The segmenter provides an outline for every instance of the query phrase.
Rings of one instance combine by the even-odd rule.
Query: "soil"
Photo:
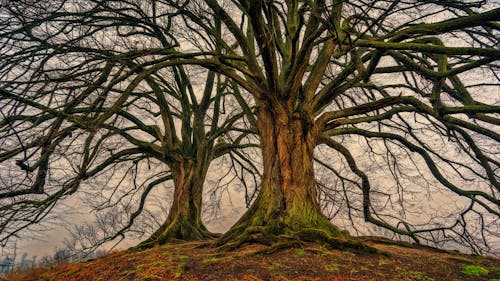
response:
[[[261,254],[267,247],[260,245],[246,245],[236,250],[227,252],[219,251],[211,246],[214,241],[171,244],[155,247],[141,252],[117,252],[95,260],[77,263],[65,263],[39,268],[14,272],[7,276],[0,277],[0,280],[55,280],[59,281],[80,280],[101,280],[105,281],[118,280],[201,280],[205,281],[218,280],[325,280],[338,281],[355,280],[432,281],[444,280],[477,281],[500,281],[500,259],[491,257],[468,255],[452,251],[447,251],[374,237],[365,237],[366,243],[380,251],[375,254],[327,249],[315,243],[304,244],[303,248],[284,249],[270,254]]]

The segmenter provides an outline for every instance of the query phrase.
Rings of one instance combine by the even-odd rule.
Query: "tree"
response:
[[[317,198],[318,194],[313,164],[315,147],[324,145],[338,152],[339,160],[345,162],[357,179],[362,195],[362,213],[366,221],[400,234],[409,236],[418,242],[423,232],[456,231],[458,225],[466,229],[466,213],[490,214],[496,221],[499,215],[497,150],[493,149],[500,138],[493,127],[498,126],[498,95],[481,99],[473,87],[483,86],[488,90],[487,83],[467,87],[463,80],[473,70],[482,69],[496,80],[495,72],[500,55],[497,38],[500,9],[489,9],[486,1],[225,1],[166,1],[178,16],[177,24],[197,35],[198,42],[211,42],[197,45],[196,52],[182,52],[187,57],[178,63],[199,65],[230,77],[254,98],[254,112],[246,111],[258,131],[263,159],[263,178],[259,195],[249,210],[220,240],[220,245],[231,248],[253,240],[267,244],[296,243],[305,240],[321,241],[338,246],[352,244],[347,234],[336,227],[322,214]],[[371,142],[376,141],[385,147],[388,169],[393,172],[393,180],[404,194],[412,190],[402,186],[410,178],[402,170],[404,159],[418,163],[416,171],[427,171],[436,180],[433,184],[470,201],[452,225],[416,228],[403,219],[379,215],[374,197],[383,197],[383,191],[373,192],[369,170],[363,170],[345,141],[356,137],[363,139],[371,152],[375,153]],[[446,149],[439,151],[434,148],[435,139],[424,136],[429,130],[441,141],[459,150],[459,158],[451,158]],[[457,183],[457,179],[470,180],[482,182],[476,189]],[[218,21],[223,23],[222,33],[217,31]],[[405,201],[400,201],[403,211]]]
[[[426,0],[342,1],[236,1],[196,0],[106,1],[91,0],[68,3],[60,1],[56,11],[48,12],[45,20],[30,19],[23,29],[3,36],[22,45],[37,33],[32,30],[48,23],[60,25],[61,32],[52,46],[55,51],[68,53],[92,33],[93,44],[83,46],[97,56],[109,56],[117,51],[105,37],[106,32],[128,39],[121,45],[132,44],[135,38],[156,38],[165,45],[146,50],[138,66],[158,69],[175,65],[194,65],[205,68],[229,79],[240,88],[233,87],[235,96],[259,138],[263,161],[262,185],[259,194],[248,211],[218,242],[230,249],[251,241],[280,246],[311,240],[324,242],[338,247],[359,246],[347,233],[334,226],[322,212],[318,200],[319,190],[314,167],[314,161],[330,170],[343,187],[348,202],[361,202],[349,210],[361,214],[366,221],[418,241],[443,233],[446,240],[453,232],[475,246],[468,217],[477,215],[479,228],[483,231],[499,217],[498,150],[498,93],[482,98],[480,90],[489,91],[497,84],[498,36],[500,10],[487,1],[430,1]],[[423,192],[419,186],[411,183],[414,178],[425,185],[430,198],[433,192],[447,192],[445,196],[460,198],[458,210],[450,221],[409,222],[406,213],[415,211],[406,197]],[[325,161],[317,151],[327,147],[336,161]],[[373,183],[384,170],[390,175],[385,183]],[[466,77],[479,74],[479,83],[468,83]],[[28,52],[19,63],[38,59]],[[383,206],[397,206],[384,213]],[[380,158],[385,159],[383,165],[375,165]],[[5,64],[20,66],[11,59]],[[70,35],[78,39],[58,39]],[[249,103],[244,97],[248,94],[253,98]],[[9,77],[20,71],[9,70]],[[48,44],[43,38],[36,43]],[[134,57],[132,50],[126,59]],[[360,187],[355,193],[350,187]]]
[[[170,180],[174,183],[173,201],[165,221],[141,247],[178,240],[195,240],[216,237],[206,229],[201,220],[203,185],[211,161],[238,148],[252,146],[244,143],[248,132],[232,96],[230,80],[213,72],[194,67],[160,64],[165,60],[161,56],[175,54],[174,47],[180,43],[170,37],[168,28],[153,31],[149,29],[156,21],[170,20],[168,16],[142,17],[142,23],[130,21],[129,12],[139,16],[144,8],[133,2],[120,2],[112,9],[103,3],[54,1],[31,3],[11,1],[2,5],[1,62],[0,113],[2,182],[0,195],[2,215],[0,227],[4,240],[47,216],[58,201],[79,191],[93,194],[93,208],[100,210],[115,207],[122,203],[122,211],[130,216],[124,223],[116,224],[116,217],[99,244],[120,237],[133,226],[137,217],[143,212],[148,199],[157,187]],[[105,200],[98,200],[100,192]]]

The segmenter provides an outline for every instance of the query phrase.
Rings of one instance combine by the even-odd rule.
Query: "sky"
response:
[[[22,238],[17,240],[17,259],[18,263],[23,253],[28,253],[28,260],[36,256],[38,261],[42,256],[53,256],[57,251],[65,248],[64,240],[71,238],[67,228],[73,224],[90,220],[93,218],[94,213],[90,213],[88,209],[79,204],[75,198],[60,205],[56,213],[62,214],[50,224],[44,224],[45,230],[35,233],[26,233]],[[223,233],[230,228],[245,211],[244,193],[235,191],[234,188],[230,188],[231,192],[223,192],[221,200],[220,211],[217,216],[212,218],[205,216],[205,222],[206,226],[211,232],[218,233]],[[122,250],[136,245],[141,240],[131,239],[126,239],[117,246],[114,250]],[[207,193],[205,199],[209,197]]]

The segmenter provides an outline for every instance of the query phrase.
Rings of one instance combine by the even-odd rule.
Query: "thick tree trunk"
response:
[[[264,170],[261,189],[258,198],[246,213],[219,241],[219,245],[224,248],[234,248],[248,242],[256,242],[280,247],[288,245],[292,246],[300,244],[304,241],[312,241],[323,242],[337,247],[352,246],[348,232],[340,230],[335,226],[322,214],[317,198],[313,164],[313,156],[317,133],[312,121],[306,117],[295,114],[288,115],[276,109],[279,107],[267,108],[262,108],[258,113],[258,126],[264,164]]]
[[[216,235],[209,232],[203,224],[201,219],[201,215],[203,184],[206,173],[205,167],[201,167],[192,160],[186,160],[180,163],[173,163],[172,168],[173,179],[175,188],[173,202],[168,217],[161,227],[147,240],[141,243],[138,247],[143,248],[159,244],[164,244],[169,242],[202,240],[216,237]]]

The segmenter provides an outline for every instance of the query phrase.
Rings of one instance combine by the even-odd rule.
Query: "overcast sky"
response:
[[[49,224],[44,224],[48,229],[41,231],[36,234],[32,232],[25,234],[22,238],[17,240],[17,261],[18,263],[23,253],[28,253],[28,259],[32,259],[35,255],[39,261],[42,256],[52,256],[57,250],[64,249],[64,240],[70,237],[69,233],[65,227],[75,223],[91,220],[95,213],[89,213],[89,210],[85,208],[75,200],[69,199],[62,203],[56,212],[61,214],[58,219]],[[223,233],[236,222],[236,220],[246,211],[243,192],[237,192],[233,190],[229,199],[228,193],[223,193],[223,198],[220,211],[217,217],[206,220],[206,227],[211,231],[215,233]],[[135,245],[141,241],[128,239],[120,243],[116,249],[125,249]]]

